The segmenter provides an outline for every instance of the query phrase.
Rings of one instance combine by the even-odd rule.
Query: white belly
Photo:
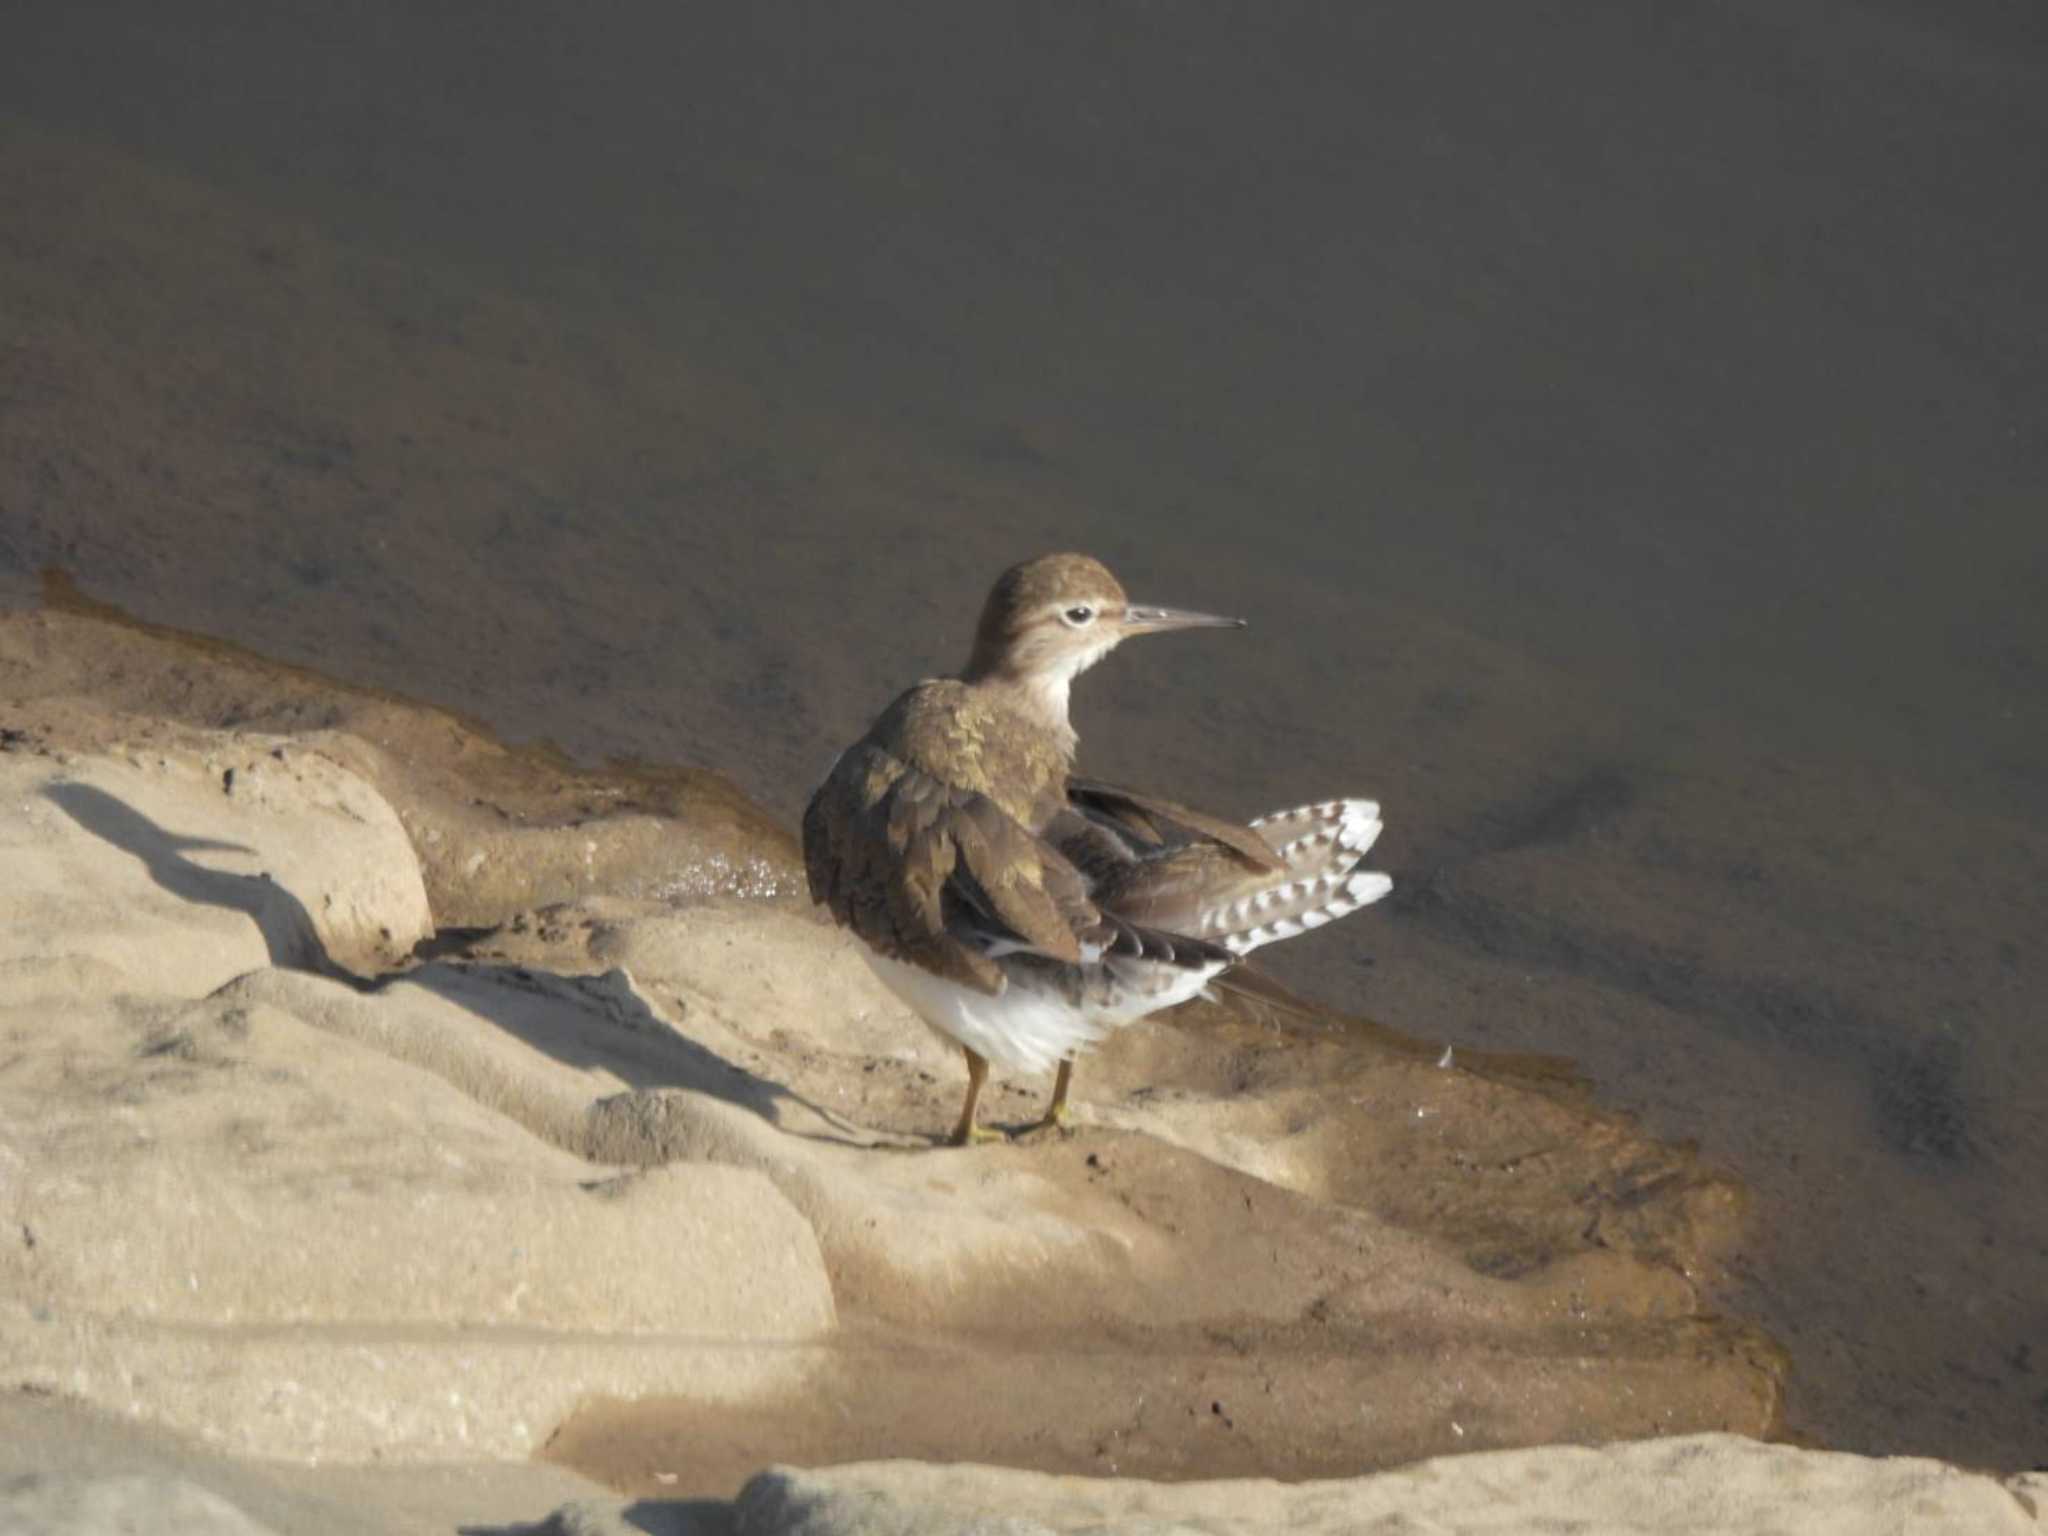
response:
[[[1002,993],[990,995],[878,954],[862,944],[861,951],[879,978],[932,1028],[994,1063],[1015,1071],[1043,1073],[1101,1039],[1110,1030],[1193,997],[1222,965],[1174,974],[1166,987],[1128,987],[1107,975],[1094,978],[1085,1003],[1078,1007],[1056,989],[1032,987],[1014,975]]]

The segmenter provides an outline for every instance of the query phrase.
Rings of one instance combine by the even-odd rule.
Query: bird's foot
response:
[[[964,1122],[954,1128],[945,1143],[953,1148],[1008,1141],[1008,1134],[996,1128],[970,1122]]]
[[[1064,1133],[1072,1129],[1071,1115],[1066,1103],[1052,1105],[1041,1118],[1024,1128],[1023,1134],[1048,1133]]]

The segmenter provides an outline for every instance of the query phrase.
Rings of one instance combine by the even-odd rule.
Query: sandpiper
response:
[[[1243,620],[1133,603],[1103,564],[1082,554],[1055,554],[1017,565],[999,577],[985,604],[965,670],[909,688],[835,762],[805,812],[803,840],[811,896],[858,936],[871,967],[930,1027],[962,1045],[969,1078],[954,1145],[997,1135],[976,1125],[976,1104],[991,1061],[1018,1072],[1058,1071],[1045,1124],[1064,1120],[1074,1055],[1115,1028],[1192,998],[1241,957],[1262,945],[1326,923],[1387,894],[1390,879],[1355,867],[1381,830],[1377,804],[1360,798],[1323,801],[1240,825],[1073,775],[1077,741],[1068,714],[1070,682],[1129,636],[1198,627],[1243,627]]]

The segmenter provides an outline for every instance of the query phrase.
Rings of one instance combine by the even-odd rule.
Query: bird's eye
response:
[[[1065,610],[1063,618],[1070,626],[1081,627],[1090,623],[1095,617],[1095,609],[1086,605],[1078,605]]]

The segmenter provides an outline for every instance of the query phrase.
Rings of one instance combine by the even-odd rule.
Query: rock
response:
[[[710,1397],[787,1385],[805,1367],[795,1344],[830,1333],[837,1313],[813,1230],[761,1173],[721,1165],[622,1168],[591,1162],[529,1130],[507,1107],[546,1130],[550,1103],[571,1127],[594,1092],[636,1080],[580,1069],[575,1022],[602,1037],[630,996],[563,980],[536,990],[473,977],[441,996],[430,975],[366,991],[329,974],[425,926],[423,898],[395,817],[360,780],[296,754],[291,772],[234,738],[194,757],[0,757],[0,791],[25,811],[6,821],[9,918],[0,928],[0,1035],[9,1061],[0,1088],[0,1350],[6,1384],[54,1389],[176,1424],[253,1454],[329,1458],[525,1455],[586,1395],[688,1390]],[[559,1060],[519,1039],[521,1011],[562,1016]],[[488,1045],[540,1060],[488,1087]],[[242,763],[226,805],[215,763]],[[213,870],[211,858],[232,858],[267,875]],[[462,1056],[451,1035],[484,1043]]]
[[[11,1536],[180,1536],[269,1536],[269,1530],[211,1491],[178,1478],[144,1475],[95,1477],[33,1475],[0,1484],[0,1530]]]
[[[1289,1485],[1261,1480],[1169,1484],[1072,1478],[986,1467],[899,1462],[852,1465],[811,1472],[772,1469],[751,1480],[737,1502],[737,1536],[1042,1536],[1085,1531],[1097,1536],[1267,1536],[1280,1532],[1353,1536],[1479,1536],[1552,1529],[1588,1536],[1652,1536],[1696,1530],[1703,1536],[1863,1536],[1876,1530],[1909,1530],[1916,1536],[2027,1536],[2048,1527],[2031,1488],[1921,1458],[1867,1458],[1710,1434],[1588,1448],[1554,1447],[1446,1457],[1365,1478]]]
[[[124,977],[128,991],[195,997],[266,963],[318,971],[379,969],[434,931],[425,890],[405,832],[389,804],[354,773],[280,738],[210,736],[188,745],[64,757],[12,753],[0,761],[0,796],[18,811],[0,826],[0,855],[11,875],[0,895],[0,975],[33,988],[44,978],[96,964]]]
[[[786,838],[750,841],[738,797],[640,772],[611,779],[496,748],[429,711],[333,695],[219,654],[152,685],[150,644],[100,625],[138,698],[178,697],[258,719],[279,708],[315,730],[287,738],[93,710],[77,617],[0,627],[0,680],[15,678],[0,788],[24,813],[0,824],[11,875],[0,936],[0,1381],[180,1426],[240,1452],[327,1463],[550,1455],[618,1486],[642,1476],[618,1448],[644,1445],[652,1486],[730,1492],[761,1465],[910,1455],[1147,1477],[1345,1474],[1454,1449],[1773,1425],[1781,1361],[1702,1294],[1736,1214],[1726,1182],[1600,1111],[1480,1060],[1457,1071],[1321,1017],[1305,1030],[1213,1007],[1127,1032],[1082,1064],[1078,1129],[960,1151],[931,1146],[958,1108],[959,1058],[881,989],[851,946],[786,891]],[[1017,1125],[1037,1116],[1047,1083],[992,1081],[988,1117]],[[432,933],[421,889],[454,903],[466,927]]]
[[[38,1025],[70,1083],[97,1090],[85,1103],[39,1073],[16,1073],[4,1144],[33,1173],[11,1191],[6,1219],[35,1240],[0,1250],[7,1293],[37,1305],[184,1325],[424,1325],[793,1339],[830,1329],[832,1300],[811,1230],[760,1175],[718,1165],[609,1171],[536,1141],[443,1081],[233,990],[140,1027],[110,1012],[70,1011]],[[376,1000],[404,1026],[403,998]]]
[[[806,914],[753,905],[701,903],[679,912],[633,913],[629,920],[605,923],[592,935],[591,954],[599,962],[621,966],[647,981],[666,983],[689,1013],[692,1036],[707,1027],[724,1031],[734,1043],[786,1054],[799,1049],[828,1060],[841,1085],[860,1075],[864,1063],[875,1058],[937,1072],[955,1072],[961,1057],[957,1046],[914,1021],[864,962],[852,937]]]
[[[284,1329],[192,1330],[46,1308],[31,1309],[0,1302],[0,1347],[8,1383],[29,1385],[187,1432],[230,1454],[315,1464],[516,1461],[536,1453],[560,1421],[589,1399],[687,1395],[708,1405],[729,1405],[796,1389],[826,1363],[818,1348],[670,1335],[627,1337],[528,1330],[463,1330],[407,1324]]]
[[[61,1395],[0,1391],[0,1491],[60,1483],[142,1480],[157,1486],[193,1484],[238,1510],[256,1525],[293,1536],[451,1536],[460,1530],[506,1536],[529,1530],[548,1509],[592,1499],[603,1490],[541,1461],[474,1460],[405,1464],[382,1460],[367,1466],[239,1457],[139,1418],[92,1408]],[[13,1511],[0,1496],[0,1532],[14,1533]],[[146,1536],[160,1527],[148,1519],[126,1528]]]

